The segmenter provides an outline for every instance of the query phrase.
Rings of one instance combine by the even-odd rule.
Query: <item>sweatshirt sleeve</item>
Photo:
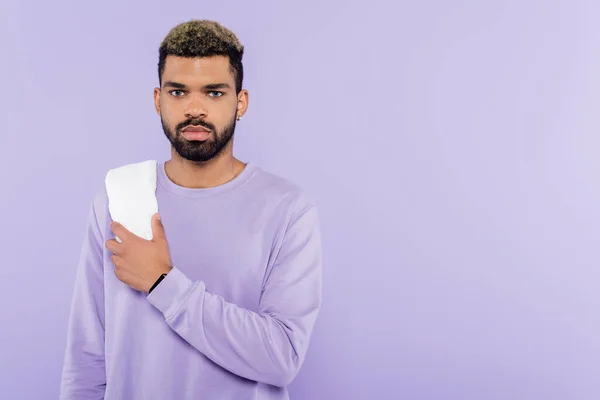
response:
[[[265,281],[257,312],[253,312],[226,301],[221,297],[209,292],[202,281],[192,281],[175,267],[148,296],[148,301],[162,312],[169,326],[195,348],[217,364],[235,374],[244,378],[280,387],[286,386],[293,380],[303,363],[322,300],[322,277],[321,240],[317,212],[313,205],[290,222],[275,261]]]
[[[75,284],[71,304],[67,335],[67,341],[60,388],[60,400],[87,400],[104,398],[106,382],[104,352],[104,305],[103,282],[103,237],[99,228],[94,202],[90,209],[76,273]]]

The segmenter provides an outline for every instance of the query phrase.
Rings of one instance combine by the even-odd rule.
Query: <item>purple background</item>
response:
[[[55,399],[58,392],[70,300],[86,214],[93,192],[109,167],[151,158],[168,159],[169,148],[152,105],[158,45],[171,26],[191,18],[215,18],[236,32],[246,47],[246,86],[250,92],[250,110],[237,129],[237,155],[307,187],[320,204],[324,235],[324,305],[305,366],[291,388],[293,399],[397,399],[572,400],[600,398],[600,210],[600,136],[600,4],[596,1],[350,1],[255,2],[151,1],[82,1],[3,0],[0,10],[1,133],[0,138],[1,217],[0,338],[0,397],[7,399]]]

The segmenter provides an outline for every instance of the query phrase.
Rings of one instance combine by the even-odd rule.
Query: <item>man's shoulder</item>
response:
[[[109,211],[109,192],[119,190],[119,187],[132,189],[131,185],[138,186],[134,185],[135,181],[141,177],[150,176],[154,176],[156,170],[157,160],[144,160],[120,164],[107,168],[103,174],[102,178],[94,187],[92,193],[92,206],[98,223],[101,224],[109,220],[110,216]]]
[[[157,160],[149,159],[148,160],[138,161],[119,165],[109,168],[106,173],[104,182],[105,186],[110,186],[113,181],[123,182],[124,181],[131,181],[132,183],[137,179],[147,176],[156,177]]]
[[[314,198],[307,189],[291,179],[270,171],[256,167],[256,172],[254,181],[254,185],[258,194],[266,200],[270,202],[274,201],[288,208],[292,208],[293,213],[301,213],[312,207],[316,207],[316,203]]]

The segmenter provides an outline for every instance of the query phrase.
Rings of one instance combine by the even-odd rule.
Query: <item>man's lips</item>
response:
[[[191,125],[186,127],[182,131],[182,135],[185,139],[190,140],[203,141],[207,139],[210,135],[210,131],[200,126],[193,126]]]
[[[181,135],[187,140],[194,140],[203,141],[207,139],[210,135],[210,131],[205,128],[198,126],[189,125],[181,130]]]
[[[208,132],[210,131],[201,126],[188,125],[181,131],[184,132]]]

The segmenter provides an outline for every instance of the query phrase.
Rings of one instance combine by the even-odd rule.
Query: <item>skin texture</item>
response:
[[[172,263],[169,251],[166,235],[158,214],[155,214],[152,219],[153,240],[146,240],[134,234],[117,222],[112,222],[110,226],[113,233],[121,239],[121,243],[114,239],[106,241],[106,248],[114,254],[110,258],[115,266],[115,274],[118,279],[132,288],[147,293],[156,280],[164,273],[168,273],[172,268]]]
[[[248,106],[248,91],[242,90],[236,95],[234,75],[231,70],[228,58],[224,56],[218,56],[203,58],[191,58],[167,56],[161,87],[154,90],[154,96],[156,112],[160,116],[165,134],[172,143],[172,158],[165,163],[165,169],[170,179],[180,186],[195,188],[206,188],[220,185],[232,179],[242,171],[245,165],[233,156],[233,136],[229,139],[225,136],[233,134],[236,118],[244,115]],[[211,130],[211,135],[206,142],[188,141],[181,136],[180,130],[188,124],[198,125]],[[226,85],[227,87],[214,88],[210,85]]]
[[[233,156],[233,137],[237,119],[244,115],[248,106],[248,92],[243,90],[236,94],[234,77],[227,56],[218,56],[199,58],[188,58],[169,55],[166,60],[161,87],[154,89],[155,110],[161,119],[164,132],[171,144],[171,159],[165,163],[165,170],[169,178],[178,185],[190,188],[207,188],[221,185],[235,178],[245,168],[245,164]],[[172,268],[171,258],[167,238],[157,213],[152,220],[153,240],[144,240],[114,221],[110,226],[113,233],[122,239],[123,244],[113,239],[106,241],[106,248],[113,254],[111,258],[115,266],[115,274],[118,279],[132,288],[147,293],[156,280],[164,273],[168,273]],[[181,136],[181,130],[188,125],[202,126],[212,132],[205,141],[189,141]]]

